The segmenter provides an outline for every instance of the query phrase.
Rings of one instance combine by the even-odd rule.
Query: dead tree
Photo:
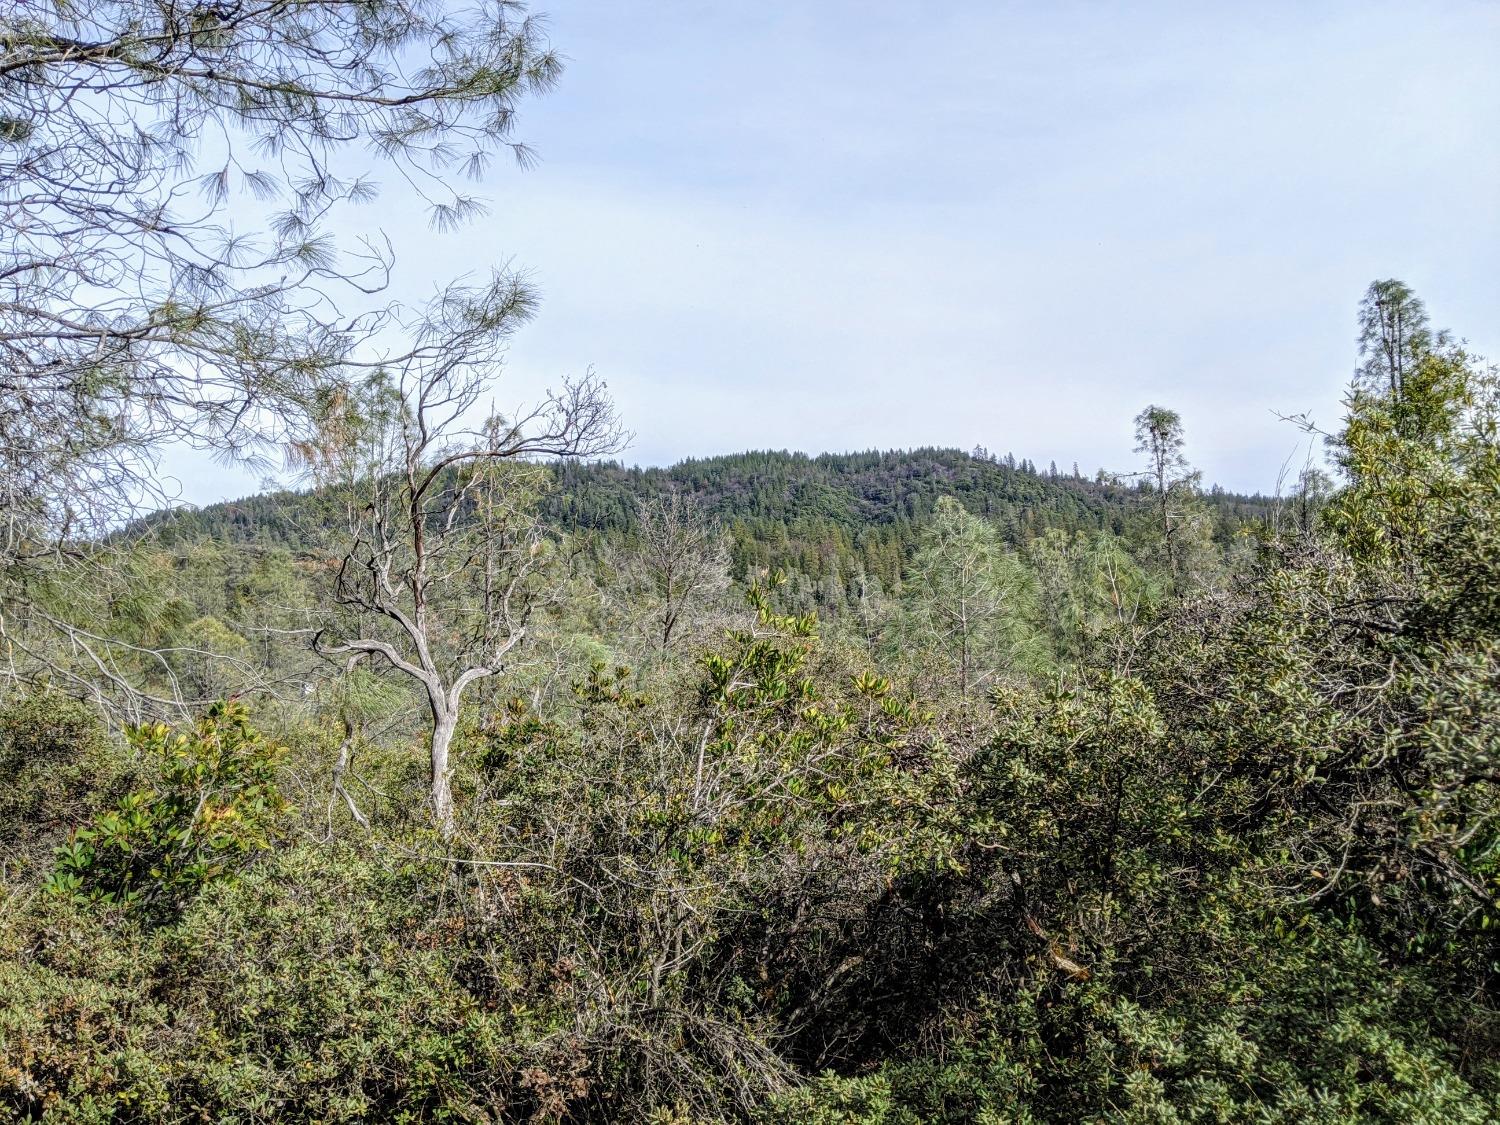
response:
[[[694,497],[675,489],[637,501],[634,541],[610,551],[608,561],[615,578],[603,592],[607,600],[618,603],[618,612],[643,639],[648,650],[665,653],[712,615],[730,585],[730,557],[723,530],[711,519]]]
[[[603,382],[590,373],[515,416],[472,419],[508,333],[530,313],[530,294],[515,278],[499,277],[483,290],[451,290],[440,298],[419,331],[423,342],[397,370],[381,372],[331,418],[324,439],[304,451],[343,510],[343,539],[331,558],[335,567],[332,600],[350,614],[340,623],[319,633],[315,646],[325,655],[368,653],[415,681],[430,712],[431,808],[441,831],[450,836],[454,827],[450,755],[464,693],[476,681],[499,674],[525,636],[548,546],[530,500],[541,458],[587,458],[618,450],[625,440]]]

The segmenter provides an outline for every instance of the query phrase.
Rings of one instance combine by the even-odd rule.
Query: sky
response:
[[[1356,304],[1370,280],[1399,276],[1425,299],[1434,322],[1500,359],[1500,3],[1000,3],[981,0],[649,3],[540,0],[567,68],[557,90],[522,107],[516,132],[542,159],[528,171],[498,161],[479,190],[491,212],[456,234],[435,233],[395,179],[362,219],[391,237],[409,293],[504,263],[526,271],[543,295],[539,316],[517,335],[492,400],[504,408],[591,366],[606,379],[634,440],[621,459],[647,465],[747,449],[843,450],[978,445],[1065,469],[1134,468],[1132,417],[1151,402],[1182,413],[1190,458],[1207,480],[1238,491],[1273,491],[1282,467],[1305,456],[1307,438],[1278,416],[1307,412],[1330,428],[1356,362]],[[254,490],[248,474],[172,455],[188,501],[205,502]]]

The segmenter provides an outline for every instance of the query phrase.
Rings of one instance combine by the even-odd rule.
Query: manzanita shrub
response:
[[[189,732],[174,732],[163,723],[143,725],[128,731],[128,742],[141,757],[158,764],[160,781],[151,788],[135,790],[73,833],[68,843],[59,849],[47,889],[75,900],[171,912],[205,885],[233,874],[257,853],[270,847],[270,831],[288,806],[275,781],[275,769],[285,750],[254,729],[245,705],[230,701],[214,704]]]

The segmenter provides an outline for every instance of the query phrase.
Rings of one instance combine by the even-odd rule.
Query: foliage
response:
[[[38,692],[11,700],[0,711],[0,775],[13,785],[22,784],[23,771],[40,771],[76,763],[98,747],[103,733],[97,715],[89,708],[53,689],[45,688]]]
[[[341,254],[330,233],[332,215],[376,196],[373,178],[340,173],[337,155],[356,147],[430,185],[433,222],[449,226],[479,211],[478,201],[442,186],[433,169],[478,174],[497,150],[528,154],[512,135],[518,103],[552,86],[561,68],[536,23],[514,2],[454,11],[422,0],[313,0],[295,5],[249,3],[185,8],[137,0],[104,0],[86,6],[21,4],[7,13],[0,45],[0,207],[10,218],[0,245],[0,356],[13,377],[3,386],[0,559],[26,558],[86,526],[108,527],[123,505],[161,493],[143,451],[169,438],[224,452],[300,432],[388,323],[390,310],[366,304],[352,317],[330,307],[380,291],[394,262],[370,240]]]
[[[565,1072],[570,1063],[565,1024],[541,991],[534,1010],[516,994],[537,970],[519,963],[487,989],[468,924],[421,868],[392,869],[377,858],[348,848],[300,845],[278,850],[241,879],[209,884],[172,925],[149,933],[115,927],[104,914],[71,915],[64,900],[41,899],[26,917],[0,928],[0,976],[10,1000],[0,1011],[0,1103],[14,1114],[61,1121],[170,1120],[189,1112],[215,1120],[473,1121],[501,1108],[521,1120],[556,1120],[549,1068]]]
[[[1036,577],[1039,618],[1049,629],[1054,650],[1067,661],[1076,661],[1103,644],[1128,636],[1130,626],[1153,615],[1163,598],[1163,581],[1138,562],[1120,539],[1106,532],[1091,535],[1081,531],[1071,535],[1059,529],[1052,529],[1027,544],[1027,556]]]
[[[997,673],[1035,670],[1043,663],[1034,624],[1035,596],[1031,578],[1015,554],[1003,548],[993,526],[965,511],[956,501],[945,497],[941,501],[912,561],[904,585],[911,617],[906,637],[933,646],[956,673],[961,694],[966,696],[990,682]]]
[[[518,702],[487,735],[478,786],[490,796],[462,834],[522,863],[529,894],[537,898],[580,1004],[575,1019],[589,1092],[576,1111],[605,1118],[627,1105],[713,1118],[740,1116],[788,1084],[792,1072],[771,1047],[773,1010],[816,988],[798,948],[821,932],[812,903],[799,901],[795,888],[819,886],[834,904],[883,884],[899,872],[939,864],[950,846],[932,806],[952,778],[946,752],[930,742],[929,715],[894,692],[888,680],[869,673],[830,680],[812,616],[778,613],[767,590],[757,589],[755,627],[736,632],[705,658],[691,710],[632,689],[628,671],[597,669],[576,687],[579,714],[574,724],[543,721]]]
[[[1140,500],[1137,490],[1115,482],[1044,474],[953,450],[920,449],[808,456],[767,450],[684,462],[667,468],[631,469],[608,463],[563,462],[552,466],[553,485],[541,499],[541,513],[550,527],[567,534],[626,539],[637,531],[641,508],[675,492],[722,526],[729,538],[732,575],[741,580],[778,569],[808,578],[817,609],[826,617],[856,597],[862,575],[893,591],[941,497],[950,496],[995,526],[1005,544],[1018,549],[1045,530],[1130,532]],[[289,493],[271,493],[152,520],[171,541],[192,542],[205,536],[237,544],[305,549],[315,542],[320,515],[313,497]],[[1272,511],[1270,500],[1211,491],[1203,496],[1221,543],[1242,526],[1263,521]]]
[[[118,674],[218,689],[256,681],[255,703],[220,702],[180,736],[153,722],[127,736],[143,784],[88,707],[51,689],[0,708],[0,758],[23,859],[0,867],[0,1113],[58,1121],[281,1120],[970,1122],[975,1121],[1490,1121],[1500,1117],[1500,775],[1500,382],[1433,333],[1414,335],[1399,380],[1361,379],[1332,448],[1340,485],[1304,472],[1290,520],[1270,511],[1252,534],[1235,499],[1199,494],[1171,411],[1144,415],[1155,481],[1139,490],[1041,475],[985,455],[749,456],[655,471],[493,464],[484,443],[410,457],[397,393],[386,428],[349,427],[308,452],[330,467],[373,432],[401,454],[393,474],[364,459],[349,488],[267,500],[243,523],[226,509],[176,523],[75,599]],[[317,620],[386,659],[325,662],[298,649],[297,622]],[[432,816],[432,719],[447,719],[449,817]],[[315,551],[339,510],[355,518],[333,565]],[[443,713],[381,644],[413,668],[446,676]],[[65,562],[37,587],[37,613],[69,597]],[[75,824],[50,876],[26,859]],[[517,617],[493,616],[494,582],[509,572]],[[269,545],[264,512],[285,516],[296,540]],[[91,699],[85,658],[61,664]],[[738,561],[748,609],[726,605]],[[780,556],[818,568],[761,573]],[[472,660],[520,635],[500,663]]]
[[[665,654],[675,645],[702,643],[715,618],[723,619],[725,595],[730,584],[728,551],[722,531],[708,519],[695,499],[675,491],[638,504],[633,536],[623,545],[606,547],[602,567],[609,579],[599,583],[601,597],[617,620],[615,631],[626,633],[645,656]]]
[[[1364,362],[1356,373],[1356,380],[1367,390],[1397,398],[1402,395],[1408,372],[1421,365],[1426,356],[1448,342],[1444,334],[1435,337],[1429,326],[1425,304],[1407,285],[1395,278],[1373,281],[1359,306],[1359,351]]]
[[[1360,366],[1330,451],[1339,480],[1308,463],[1290,505],[1202,489],[1177,412],[1152,404],[1135,419],[1143,473],[1085,477],[986,452],[748,453],[644,470],[591,461],[624,441],[603,382],[590,371],[518,414],[476,413],[536,295],[517,273],[444,287],[420,310],[378,303],[390,258],[341,259],[327,236],[336,212],[374,189],[333,174],[338,153],[360,143],[437,190],[432,219],[445,228],[479,209],[443,179],[509,147],[520,100],[551,85],[561,64],[522,5],[376,0],[198,5],[107,0],[26,6],[0,23],[0,273],[0,837],[0,1116],[16,1121],[909,1122],[1497,1121],[1500,1098],[1500,377],[1438,330],[1401,281],[1375,281],[1359,308]],[[282,442],[310,488],[119,524],[157,485],[152,450],[172,438],[240,457]]]
[[[160,766],[159,786],[133,792],[74,832],[71,841],[59,850],[55,868],[46,885],[49,892],[83,901],[169,911],[208,884],[232,876],[248,859],[270,847],[269,833],[287,806],[276,783],[275,768],[283,749],[270,743],[250,725],[248,710],[240,703],[215,704],[191,732],[173,735],[163,723],[134,729],[130,734],[131,747]]]
[[[0,710],[0,863],[26,871],[44,866],[56,843],[88,814],[91,790],[113,783],[123,771],[113,757],[96,712],[89,706],[46,685],[37,691],[9,699]]]

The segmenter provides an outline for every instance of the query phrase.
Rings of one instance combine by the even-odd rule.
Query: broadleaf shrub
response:
[[[161,723],[133,728],[127,739],[138,754],[157,765],[160,780],[153,788],[135,790],[73,832],[70,841],[58,850],[55,867],[46,884],[50,892],[84,901],[170,910],[211,882],[228,877],[257,853],[270,848],[269,834],[287,807],[276,780],[276,767],[285,749],[269,741],[251,725],[247,708],[239,702],[216,703],[190,731],[175,733]]]

